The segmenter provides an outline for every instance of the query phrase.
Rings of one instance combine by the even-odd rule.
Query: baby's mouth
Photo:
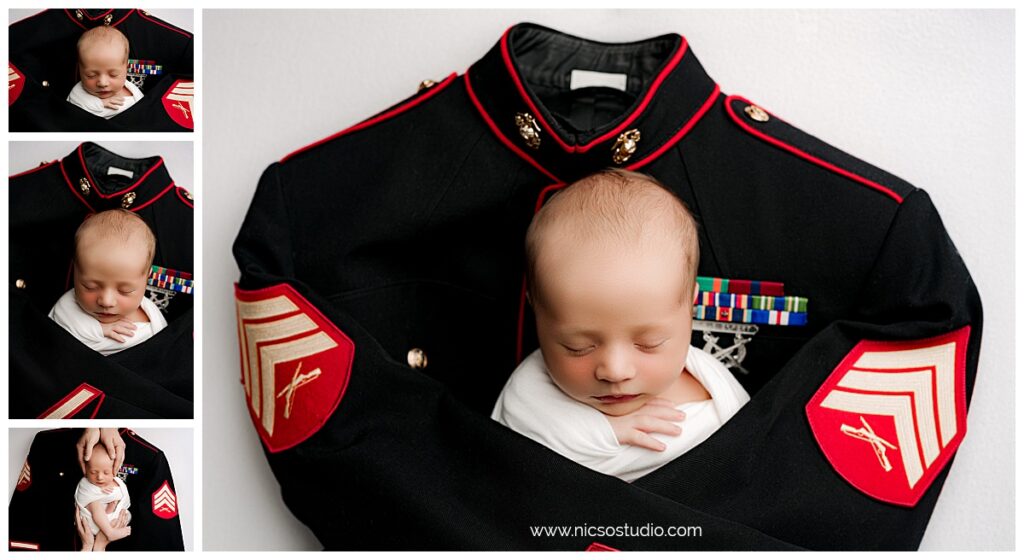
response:
[[[620,394],[618,395],[614,395],[594,396],[595,399],[604,404],[614,404],[628,402],[638,397],[638,394]]]

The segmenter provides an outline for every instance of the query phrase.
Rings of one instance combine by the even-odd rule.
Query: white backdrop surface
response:
[[[193,475],[193,433],[191,429],[179,428],[132,428],[135,433],[164,452],[169,464],[178,501],[185,550],[193,550],[194,518],[196,508]],[[28,454],[34,437],[41,429],[13,428],[9,430],[9,458],[8,467],[9,479],[8,504],[13,495],[19,473]]]
[[[674,31],[686,36],[694,53],[725,93],[743,95],[802,129],[929,192],[977,284],[985,307],[985,334],[966,437],[958,453],[922,544],[922,549],[1008,550],[1014,548],[1014,127],[1014,19],[1011,11],[354,11],[314,12],[204,10],[202,119],[205,198],[203,230],[204,274],[204,547],[208,549],[317,549],[317,539],[286,510],[247,414],[240,385],[232,285],[239,273],[229,251],[263,168],[293,150],[351,125],[413,94],[421,80],[463,71],[490,49],[509,25],[527,20],[587,38],[609,42],[634,41]]]

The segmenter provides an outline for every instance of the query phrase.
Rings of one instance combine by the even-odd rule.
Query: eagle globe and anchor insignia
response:
[[[237,320],[241,359],[242,378],[251,417],[262,440],[271,452],[283,451],[300,443],[316,433],[338,406],[348,384],[354,355],[354,345],[351,340],[293,288],[285,283],[250,292],[236,287]]]
[[[805,409],[815,439],[831,465],[848,483],[867,495],[884,502],[909,507],[915,506],[955,452],[966,432],[966,402],[965,367],[970,328],[966,327],[936,338],[899,342],[862,341],[855,346],[808,402]]]

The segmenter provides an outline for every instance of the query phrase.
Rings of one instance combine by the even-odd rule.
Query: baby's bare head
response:
[[[156,239],[152,231],[145,221],[134,213],[123,209],[115,209],[97,213],[87,218],[79,227],[75,235],[75,266],[82,267],[101,259],[106,264],[116,260],[119,267],[130,268],[129,273],[148,273],[155,254]]]
[[[683,297],[692,296],[699,260],[699,246],[696,223],[686,206],[673,192],[653,178],[644,174],[616,169],[610,169],[593,174],[567,186],[553,196],[535,216],[526,234],[526,264],[527,288],[534,306],[542,299],[545,277],[556,272],[564,255],[582,253],[581,248],[595,248],[611,255],[657,252],[667,261],[677,260]]]
[[[129,42],[126,36],[115,28],[107,26],[98,26],[84,32],[80,37],[77,43],[77,51],[80,64],[86,64],[91,56],[97,53],[101,53],[105,55],[115,55],[127,65],[129,54]]]

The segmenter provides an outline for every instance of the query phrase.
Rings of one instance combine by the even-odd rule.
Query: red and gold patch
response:
[[[283,451],[300,443],[316,433],[338,406],[349,381],[354,353],[354,344],[345,334],[288,284],[279,284],[265,289],[249,291],[236,287],[237,318],[242,370],[242,383],[245,389],[250,414],[260,436],[271,453]]]
[[[832,467],[849,483],[869,496],[888,503],[910,507],[916,505],[935,478],[951,458],[966,433],[966,405],[965,366],[969,326],[945,335],[929,339],[900,342],[863,341],[857,344],[818,390],[805,408],[814,436]]]

